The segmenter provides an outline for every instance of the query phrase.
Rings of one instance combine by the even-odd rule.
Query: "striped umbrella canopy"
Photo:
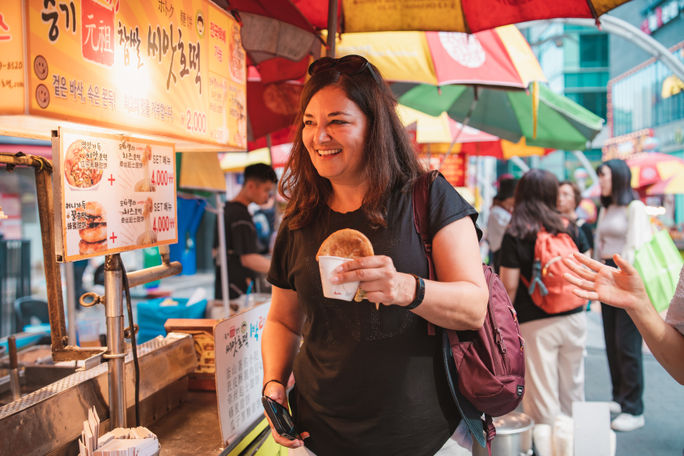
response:
[[[394,85],[393,89],[398,96],[400,103],[431,115],[436,116],[445,112],[452,118],[512,142],[519,142],[524,136],[527,145],[558,149],[577,150],[585,150],[589,142],[596,136],[603,126],[603,119],[564,96],[556,94],[543,84],[532,83],[529,90],[512,90],[492,87],[453,85],[439,87],[425,84],[411,87],[404,91],[402,86]]]

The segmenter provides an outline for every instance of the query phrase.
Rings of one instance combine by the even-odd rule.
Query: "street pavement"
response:
[[[684,456],[684,387],[671,378],[645,346],[643,363],[645,379],[644,401],[645,407],[644,415],[646,424],[643,428],[630,432],[616,432],[617,441],[616,456]],[[603,331],[599,306],[594,304],[591,311],[587,313],[588,323],[587,355],[585,359],[585,392],[587,401],[611,401],[611,386],[603,336]]]

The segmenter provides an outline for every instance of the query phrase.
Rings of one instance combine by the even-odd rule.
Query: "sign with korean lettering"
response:
[[[24,114],[25,110],[24,93],[24,63],[21,2],[3,0],[0,4],[0,114]]]
[[[256,421],[264,418],[264,411],[260,400],[263,371],[261,352],[261,339],[270,303],[264,303],[218,323],[214,331],[215,340],[216,386],[220,427],[224,445],[230,445],[252,426]]]
[[[73,261],[85,258],[177,242],[176,190],[175,153],[173,144],[164,143],[118,135],[99,134],[65,129],[60,129],[58,136],[53,139],[53,158],[55,166],[53,181],[55,212],[56,254],[61,261]]]
[[[29,113],[94,125],[119,128],[217,145],[242,148],[246,145],[245,54],[241,44],[239,24],[227,13],[206,0],[160,0],[141,2],[129,0],[28,0],[26,8],[28,31],[28,87]]]

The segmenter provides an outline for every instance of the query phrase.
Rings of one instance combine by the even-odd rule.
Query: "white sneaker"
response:
[[[643,415],[633,415],[626,413],[620,413],[611,423],[611,428],[616,431],[627,432],[635,430],[644,426],[645,424],[645,420]]]
[[[615,414],[619,414],[622,412],[621,405],[615,401],[610,401],[609,403],[609,407],[610,413]]]

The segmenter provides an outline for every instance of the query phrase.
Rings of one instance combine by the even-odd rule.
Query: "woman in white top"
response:
[[[490,255],[490,265],[494,268],[495,272],[499,273],[500,261],[500,251],[503,237],[510,221],[514,205],[514,194],[517,183],[517,179],[506,177],[500,180],[497,194],[493,199],[493,203],[489,215],[487,224],[486,237],[489,245]]]
[[[635,251],[651,238],[652,232],[644,204],[635,198],[631,186],[631,172],[624,160],[614,159],[602,163],[597,169],[601,194],[601,208],[596,228],[594,248],[595,257],[607,266],[616,267],[613,256],[619,253],[630,265],[633,261]],[[642,337],[626,310],[602,304],[601,308],[607,357],[612,384],[612,398],[611,411],[620,414],[610,423],[613,429],[619,431],[631,431],[644,426],[643,384]]]

